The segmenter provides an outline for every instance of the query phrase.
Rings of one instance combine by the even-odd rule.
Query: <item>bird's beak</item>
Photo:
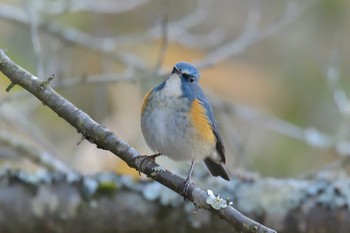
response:
[[[176,74],[180,76],[180,72],[176,66],[174,66],[172,73],[172,74]]]

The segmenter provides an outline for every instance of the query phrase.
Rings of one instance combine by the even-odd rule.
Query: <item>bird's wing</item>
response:
[[[220,157],[220,162],[225,163],[225,150],[222,139],[220,135],[217,123],[211,106],[208,101],[205,97],[200,98],[202,99],[197,98],[193,101],[200,103],[200,104],[202,108],[204,112],[205,110],[205,116],[208,126],[210,126],[211,134],[214,134],[215,139],[216,143],[216,149]]]
[[[207,110],[203,104],[200,100],[195,98],[196,99],[193,99],[191,108],[190,113],[192,123],[194,127],[199,134],[201,138],[202,138],[208,143],[214,145],[216,142],[216,137],[213,131],[213,128],[210,120],[207,114]]]

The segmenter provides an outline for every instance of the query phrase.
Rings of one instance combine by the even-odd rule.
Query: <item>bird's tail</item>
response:
[[[213,176],[219,176],[226,180],[230,181],[230,178],[228,174],[224,168],[222,164],[222,163],[211,160],[213,159],[207,158],[203,160],[205,161],[204,162],[208,168],[210,172]]]

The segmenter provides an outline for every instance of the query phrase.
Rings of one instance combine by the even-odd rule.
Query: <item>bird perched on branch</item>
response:
[[[141,115],[141,126],[143,135],[148,145],[154,151],[159,153],[154,155],[154,157],[162,154],[167,156],[176,161],[191,161],[191,166],[189,174],[186,180],[185,188],[189,184],[194,164],[196,160],[204,160],[204,162],[213,176],[219,176],[226,180],[230,180],[229,176],[222,165],[225,163],[225,150],[211,106],[198,83],[200,76],[198,70],[190,64],[185,62],[179,62],[174,67],[170,76],[163,82],[151,90],[145,95]]]

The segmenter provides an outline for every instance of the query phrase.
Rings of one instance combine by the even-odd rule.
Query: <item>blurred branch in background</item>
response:
[[[341,72],[339,68],[340,53],[339,49],[336,45],[335,48],[331,52],[329,64],[324,72],[326,80],[328,84],[329,90],[331,93],[333,101],[336,106],[341,118],[340,122],[338,124],[338,135],[335,136],[337,142],[336,147],[337,152],[342,155],[348,157],[350,156],[350,144],[347,139],[349,138],[350,134],[350,102],[345,91],[340,83],[341,76]]]
[[[291,0],[286,2],[285,10],[281,17],[275,22],[268,26],[267,28],[259,30],[259,25],[261,22],[261,13],[258,7],[256,6],[251,9],[247,16],[246,24],[242,33],[239,37],[214,49],[215,50],[207,54],[205,58],[197,63],[197,67],[202,67],[214,65],[224,60],[242,53],[249,47],[262,40],[275,34],[282,29],[299,19],[300,15],[309,9],[317,3],[317,1],[309,1],[306,3],[302,3]]]
[[[59,15],[63,14],[67,12],[79,12],[84,11],[92,13],[105,14],[118,14],[130,11],[136,8],[148,3],[150,0],[131,0],[127,1],[119,0],[106,0],[98,2],[98,3],[81,0],[74,0],[70,1],[61,0],[57,1],[32,1],[36,8],[45,14],[55,15]]]
[[[8,148],[8,150],[15,150],[11,153],[11,157],[17,156],[19,160],[22,157],[24,157],[31,161],[35,164],[37,164],[52,171],[59,172],[66,174],[69,176],[77,176],[76,172],[71,168],[59,160],[48,152],[42,151],[34,146],[7,132],[0,130],[0,144],[2,149]]]
[[[63,27],[57,23],[51,22],[37,22],[37,27],[41,30],[49,33],[58,38],[62,40],[66,43],[72,43],[93,50],[100,52],[110,57],[115,58],[123,62],[132,67],[145,68],[145,64],[137,57],[130,53],[117,53],[117,44],[119,44],[119,41],[114,41],[114,39],[108,38],[100,39],[75,29],[71,27]],[[32,23],[30,18],[25,14],[24,10],[11,6],[4,4],[0,4],[0,15],[3,19],[12,21],[12,22],[20,24],[24,26],[29,26],[34,23]]]
[[[345,155],[350,154],[350,141],[343,141],[339,142],[333,137],[329,135],[325,134],[314,128],[302,128],[296,125],[287,122],[270,115],[262,113],[262,112],[243,105],[235,104],[230,103],[221,101],[216,97],[214,103],[214,107],[218,110],[225,112],[230,115],[234,115],[251,124],[256,124],[266,128],[277,133],[302,142],[313,148],[325,149],[329,150],[333,149],[340,155]]]

